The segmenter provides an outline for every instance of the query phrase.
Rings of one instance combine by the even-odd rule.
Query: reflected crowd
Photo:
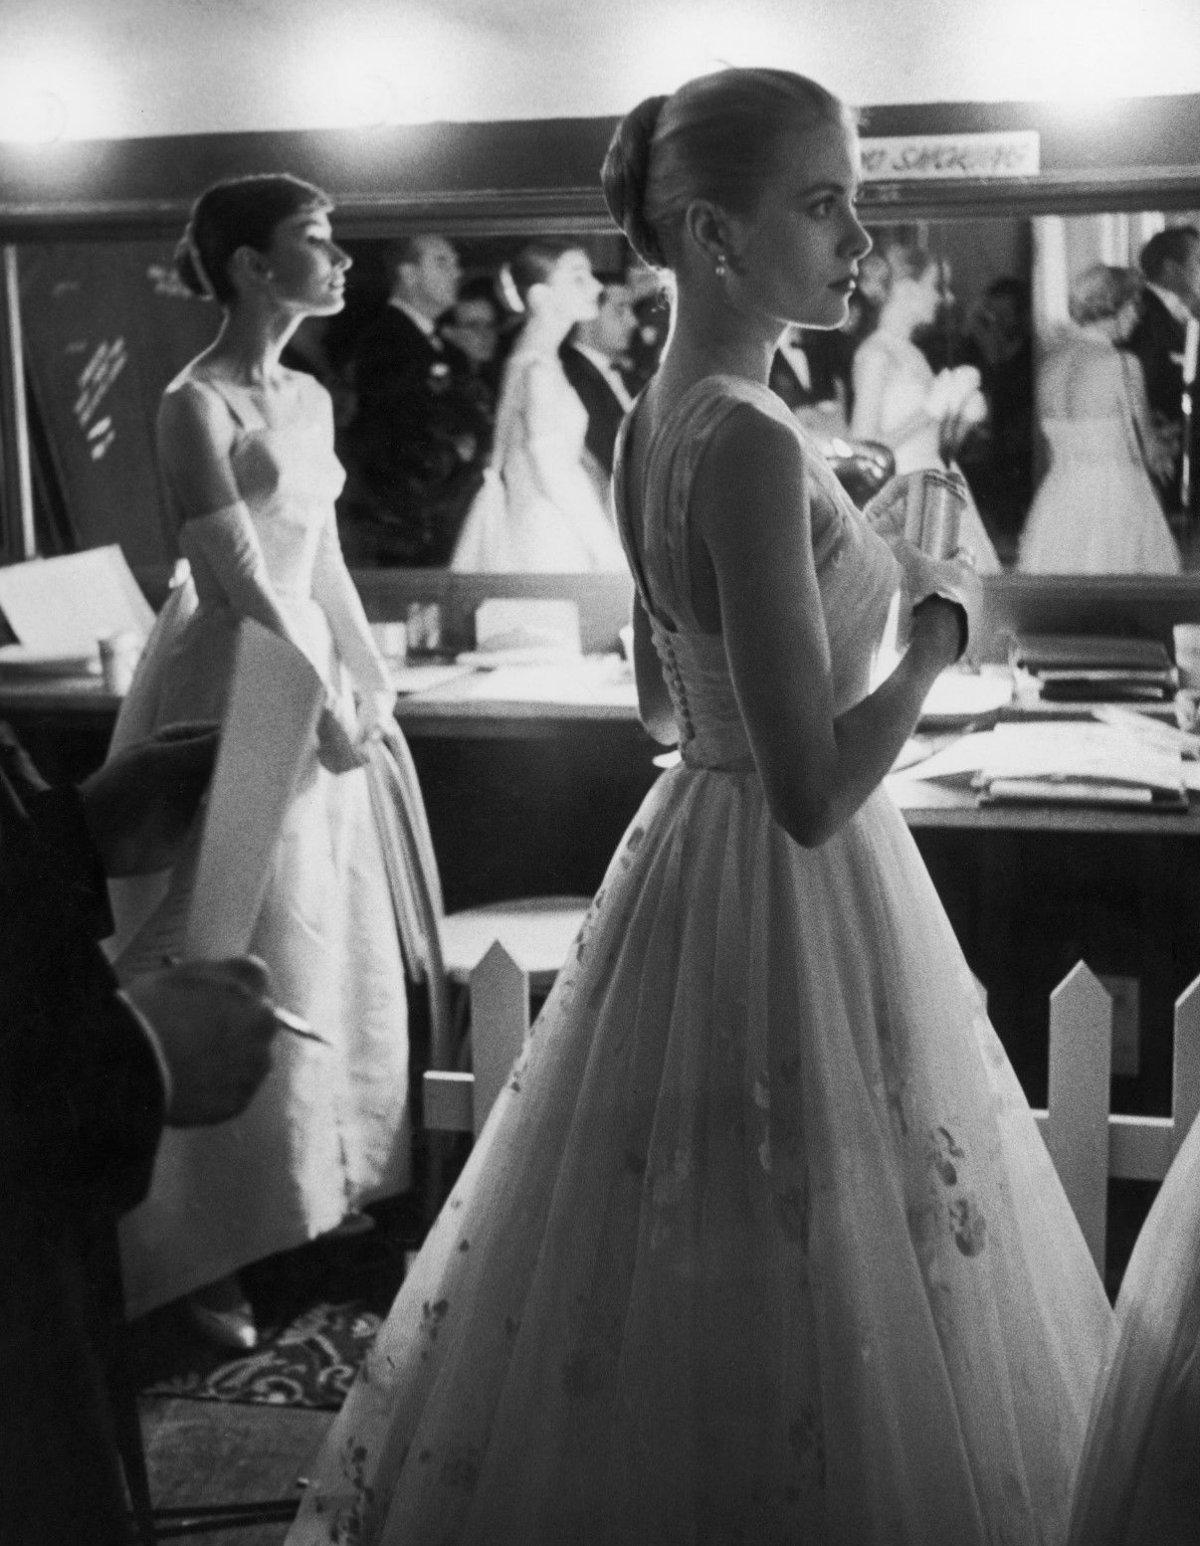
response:
[[[770,385],[817,440],[859,502],[878,487],[880,470],[943,466],[961,469],[971,492],[968,534],[981,571],[1177,573],[1190,538],[1194,430],[1183,379],[1189,320],[1200,317],[1200,230],[1182,223],[1162,229],[1143,246],[1137,266],[1088,265],[1067,277],[1069,322],[1038,334],[1028,278],[1011,272],[984,277],[979,294],[960,304],[948,261],[906,231],[876,231],[874,250],[863,259],[846,323],[834,332],[789,327],[774,358]],[[586,240],[516,244],[501,260],[481,262],[443,235],[431,232],[376,246],[375,263],[357,262],[344,314],[306,322],[289,347],[288,362],[318,376],[335,398],[338,453],[348,472],[337,521],[350,565],[585,572],[621,568],[608,491],[617,429],[636,396],[655,371],[670,325],[670,301],[657,273],[634,259],[596,261]],[[518,389],[513,367],[540,337],[542,391]],[[1107,369],[1108,393],[1081,392],[1081,362],[1092,357]],[[1118,316],[1094,316],[1095,293],[1120,273]],[[1078,454],[1082,440],[1102,449],[1112,486],[1097,487],[1094,456]],[[507,425],[504,448],[496,446],[497,422]]]

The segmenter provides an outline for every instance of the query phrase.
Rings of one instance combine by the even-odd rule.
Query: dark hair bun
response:
[[[202,300],[211,298],[211,291],[197,270],[192,245],[187,236],[179,240],[174,250],[173,263],[176,274],[188,290]]]
[[[652,140],[666,96],[660,95],[645,99],[623,118],[615,131],[602,167],[601,180],[605,199],[612,217],[624,231],[638,255],[651,266],[662,267],[665,260],[657,234],[646,219],[645,202]]]

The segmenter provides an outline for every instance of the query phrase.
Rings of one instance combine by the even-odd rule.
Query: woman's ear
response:
[[[237,248],[230,258],[228,267],[231,280],[239,291],[251,287],[261,287],[270,282],[272,276],[270,266],[265,254],[248,245],[244,245]]]
[[[731,223],[725,213],[716,205],[706,200],[695,200],[685,211],[683,226],[685,242],[692,247],[705,266],[715,270],[730,265],[733,245]]]

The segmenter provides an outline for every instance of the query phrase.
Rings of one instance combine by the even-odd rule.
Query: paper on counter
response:
[[[90,656],[96,652],[98,637],[131,632],[144,642],[154,622],[154,612],[145,599],[119,547],[112,545],[48,559],[35,559],[0,567],[0,610],[28,656],[52,658],[70,654]]]
[[[295,646],[250,619],[241,624],[232,689],[223,719],[218,754],[206,803],[199,842],[176,866],[165,898],[114,964],[122,981],[161,966],[166,955],[192,959],[217,959],[246,952],[261,908],[285,814],[303,769],[314,754],[315,729],[326,691],[311,662]]]
[[[1082,721],[1001,724],[992,730],[965,735],[895,777],[970,783],[990,779],[1057,778],[1146,785],[1151,788],[1177,790],[1184,784],[1184,765],[1178,753],[1161,750],[1112,725]]]

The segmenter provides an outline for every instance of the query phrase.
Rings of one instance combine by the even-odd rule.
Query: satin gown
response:
[[[585,460],[587,412],[556,357],[548,358],[518,344],[507,364],[498,409],[492,461],[483,492],[466,517],[451,563],[452,569],[470,572],[558,572],[625,571],[624,559],[615,527],[599,496]]]
[[[403,1190],[410,1181],[406,984],[387,878],[363,769],[335,775],[317,763],[316,745],[285,819],[263,907],[249,948],[270,967],[276,1001],[307,1019],[332,1046],[282,1035],[275,1040],[269,1077],[243,1116],[215,1128],[166,1129],[147,1201],[122,1220],[121,1241],[129,1314],[136,1315],[248,1264],[326,1232],[362,1202]],[[300,376],[298,412],[285,428],[266,428],[246,393],[204,383],[236,426],[232,465],[278,606],[333,695],[345,701],[353,688],[347,662],[374,683],[383,669],[361,610],[341,605],[333,621],[317,595],[346,596],[347,577],[336,540],[333,505],[344,475],[333,452],[330,408],[324,389]],[[165,723],[219,717],[231,678],[239,614],[227,601],[227,557],[196,546],[192,524],[184,521],[179,538],[195,582],[174,593],[162,611],[117,725],[116,747]],[[118,951],[163,895],[163,876],[148,883],[113,883]]]
[[[882,787],[820,848],[801,849],[771,817],[740,715],[721,635],[702,632],[692,608],[687,535],[692,476],[719,423],[745,404],[787,426],[800,439],[810,475],[813,547],[839,711],[861,699],[900,572],[891,551],[867,527],[791,413],[766,387],[711,376],[678,402],[650,446],[645,490],[616,490],[622,523],[642,522],[640,587],[673,700],[683,760],[652,788],[611,863],[574,950],[319,1455],[287,1546],[736,1546],[913,1546],[1058,1543],[1111,1312],[1040,1135],[902,816]]]

